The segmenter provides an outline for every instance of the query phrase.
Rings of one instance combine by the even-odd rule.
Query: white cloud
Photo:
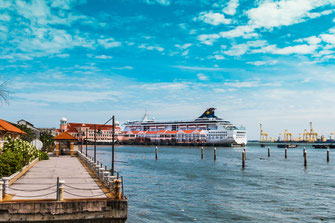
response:
[[[250,22],[258,27],[270,28],[277,27],[285,25],[285,26],[290,25],[304,21],[303,18],[307,16],[308,12],[314,8],[319,5],[316,0],[284,0],[280,1],[273,2],[269,1],[262,2],[257,8],[250,9],[247,13],[250,19]]]
[[[335,44],[335,35],[329,34],[321,34],[320,37],[322,40],[328,43]]]
[[[0,16],[0,20],[6,22],[10,21],[11,17],[7,14],[1,14]]]
[[[171,4],[170,0],[145,0],[146,3],[150,5],[153,4],[159,4],[165,6],[169,6]]]
[[[100,59],[112,59],[113,57],[112,56],[104,55],[99,55],[95,56],[95,58]]]
[[[295,42],[301,42],[305,41],[309,43],[311,45],[315,45],[321,42],[321,39],[320,38],[315,36],[311,36],[311,37],[304,38],[295,40]]]
[[[87,91],[78,91],[72,90],[70,91],[49,91],[34,93],[16,93],[15,96],[16,97],[28,100],[29,101],[34,101],[54,103],[82,103],[89,102],[106,101],[104,100],[113,101],[118,101],[117,96],[121,93],[114,91],[103,91],[99,92]]]
[[[230,0],[227,5],[222,11],[226,14],[230,15],[234,15],[236,13],[236,9],[239,5],[239,0]]]
[[[236,45],[233,45],[229,50],[223,51],[224,54],[232,56],[239,56],[245,54],[249,48],[247,44],[240,44]]]
[[[159,90],[163,89],[172,90],[179,90],[183,89],[188,88],[188,84],[186,83],[175,83],[166,82],[162,83],[158,83],[144,84],[139,87],[146,89],[147,90]]]
[[[180,49],[186,49],[190,47],[191,46],[193,45],[191,43],[187,43],[182,45],[176,44],[175,46]]]
[[[284,55],[293,54],[310,54],[314,53],[317,47],[318,46],[313,45],[309,45],[303,44],[305,45],[299,45],[284,47],[286,48],[277,49],[272,53],[276,54],[280,54]]]
[[[224,56],[220,55],[214,55],[214,58],[217,60],[223,60],[226,58]]]
[[[98,43],[104,47],[107,48],[111,48],[118,47],[122,46],[122,43],[117,41],[116,42],[114,38],[108,38],[106,39],[98,39]]]
[[[224,14],[217,13],[213,13],[212,11],[208,12],[201,12],[197,18],[196,19],[215,26],[222,24],[229,24],[231,23],[231,19],[226,19],[224,15]]]
[[[254,37],[258,37],[258,34],[254,32],[255,28],[254,26],[244,25],[243,26],[239,26],[232,30],[228,31],[221,32],[219,33],[222,38],[229,38],[242,37],[246,39],[248,39]]]
[[[208,77],[202,73],[198,73],[197,76],[198,79],[204,81],[208,80]]]
[[[160,52],[164,51],[164,48],[159,46],[151,46],[144,44],[142,44],[137,47],[139,48],[148,50],[152,51],[150,50],[156,50]]]
[[[278,63],[278,60],[272,60],[268,61],[253,61],[247,62],[247,64],[251,64],[256,66],[269,65],[274,65]]]
[[[112,69],[121,70],[131,70],[134,68],[131,66],[124,66],[122,67],[112,67]]]
[[[221,35],[215,34],[203,34],[198,36],[198,40],[199,40],[204,44],[209,45],[213,45],[213,41],[214,42],[221,37],[219,36]]]

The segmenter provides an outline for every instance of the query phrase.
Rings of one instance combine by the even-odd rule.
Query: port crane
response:
[[[290,133],[286,128],[283,134],[282,132],[280,135],[283,135],[283,141],[287,142],[292,141],[292,133]]]
[[[307,132],[307,141],[309,142],[313,142],[317,141],[318,137],[318,133],[314,131],[312,126],[312,122],[310,122],[310,132]]]
[[[264,142],[268,141],[268,133],[265,133],[262,128],[262,124],[260,124],[260,142]]]

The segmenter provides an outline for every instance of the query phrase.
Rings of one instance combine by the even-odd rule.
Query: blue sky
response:
[[[207,107],[217,107],[217,115],[247,128],[250,139],[258,139],[259,123],[274,137],[286,129],[297,135],[313,121],[315,129],[326,136],[335,131],[334,63],[335,35],[335,0],[291,0],[271,1],[231,0],[227,1],[191,0],[100,0],[6,1],[0,0],[0,71],[1,81],[10,81],[9,90],[13,91],[9,105],[1,104],[1,118],[11,121],[16,121],[23,118],[40,127],[59,126],[59,120],[63,115],[73,122],[104,122],[113,114],[121,121],[139,119],[146,110],[158,120],[176,120],[197,118]]]

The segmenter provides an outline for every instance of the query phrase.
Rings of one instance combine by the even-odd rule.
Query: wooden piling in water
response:
[[[158,157],[158,147],[156,145],[155,152],[155,158],[157,161]]]
[[[330,153],[329,149],[327,149],[327,162],[329,162],[329,153]]]
[[[287,146],[285,149],[285,159],[287,159]]]
[[[204,149],[205,148],[201,147],[201,159],[203,159],[204,155]]]
[[[304,167],[307,167],[307,152],[305,149],[304,154]]]
[[[214,148],[214,161],[216,161],[216,148]]]
[[[303,157],[305,157],[306,148],[304,146],[303,151]]]
[[[247,151],[243,150],[242,155],[242,167],[244,170],[245,166],[245,162],[246,152]]]
[[[245,154],[244,156],[246,160],[246,149],[244,148],[243,150]]]
[[[270,157],[270,147],[268,147],[268,157]]]

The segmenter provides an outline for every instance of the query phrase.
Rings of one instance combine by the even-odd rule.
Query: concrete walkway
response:
[[[31,199],[56,199],[56,187],[57,177],[65,181],[64,192],[64,199],[75,198],[106,198],[102,191],[80,162],[77,157],[63,156],[59,157],[52,157],[48,160],[40,161],[23,176],[9,187],[9,194],[15,194],[12,200]],[[86,190],[79,190],[84,189]]]

